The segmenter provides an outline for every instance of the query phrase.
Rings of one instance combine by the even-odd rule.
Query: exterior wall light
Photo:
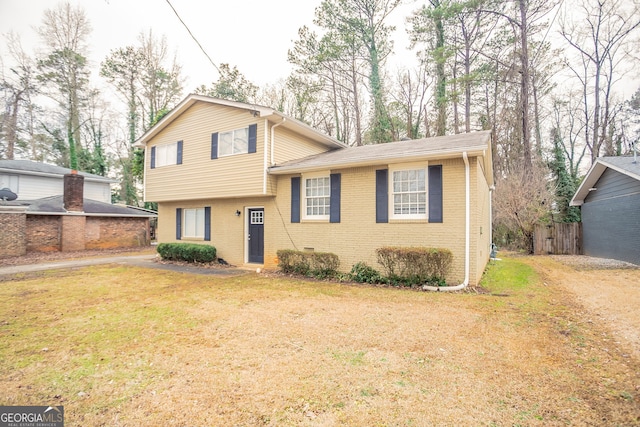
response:
[[[238,218],[241,214],[241,211],[240,210],[236,210],[235,214]]]

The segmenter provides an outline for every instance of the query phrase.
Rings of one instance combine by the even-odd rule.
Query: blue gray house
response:
[[[621,260],[640,265],[640,161],[631,156],[621,156],[619,157],[604,157],[598,158],[589,171],[570,202],[571,206],[580,206],[581,210],[583,227],[583,249],[585,255]]]

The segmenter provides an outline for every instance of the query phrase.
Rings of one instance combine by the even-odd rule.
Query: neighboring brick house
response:
[[[150,220],[157,216],[154,212],[130,207],[115,205],[85,198],[83,186],[84,176],[77,174],[68,174],[64,176],[63,194],[30,201],[0,201],[0,257],[10,257],[24,255],[29,252],[70,251],[146,246],[150,245]]]
[[[621,260],[640,265],[640,161],[632,156],[600,157],[595,161],[570,202],[571,206],[581,206],[583,250],[584,255]]]
[[[158,242],[189,241],[215,245],[221,258],[235,264],[272,268],[277,265],[276,252],[280,249],[293,249],[336,253],[340,257],[342,270],[348,270],[360,260],[376,267],[375,249],[385,246],[416,246],[449,248],[455,257],[449,283],[478,284],[489,258],[491,229],[490,193],[493,183],[490,131],[357,147],[349,147],[303,123],[269,108],[191,94],[136,142],[136,146],[145,149],[145,200],[158,203]]]

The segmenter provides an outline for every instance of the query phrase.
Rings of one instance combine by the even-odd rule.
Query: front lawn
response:
[[[621,357],[604,329],[584,318],[570,297],[544,285],[534,271],[514,258],[490,265],[484,284],[490,293],[428,293],[389,288],[312,281],[253,274],[231,278],[199,276],[125,266],[100,266],[0,282],[0,405],[64,405],[66,426],[248,425],[359,425],[472,425],[476,426],[633,425],[638,423],[640,360]]]

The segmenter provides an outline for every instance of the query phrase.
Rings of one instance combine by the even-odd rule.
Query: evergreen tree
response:
[[[553,140],[553,157],[549,165],[549,168],[553,175],[555,187],[555,205],[558,217],[555,220],[566,223],[575,222],[580,222],[581,218],[579,208],[575,206],[569,206],[570,201],[575,193],[578,184],[571,178],[571,174],[568,172],[564,154],[563,145],[559,134],[555,128],[552,132]]]

